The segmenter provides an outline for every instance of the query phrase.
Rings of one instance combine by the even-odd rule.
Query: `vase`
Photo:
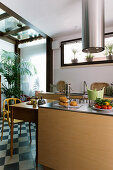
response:
[[[113,55],[112,54],[108,54],[110,55],[106,56],[107,60],[113,60]]]
[[[70,61],[73,63],[77,63],[79,61],[77,60],[79,59],[75,58]]]
[[[93,60],[93,58],[86,58],[87,63],[88,62],[92,62]]]

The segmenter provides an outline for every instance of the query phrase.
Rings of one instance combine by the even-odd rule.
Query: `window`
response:
[[[26,76],[22,77],[21,82],[21,88],[24,93],[25,94],[29,96],[33,96],[35,95],[35,91],[46,91],[46,40],[44,39],[39,40],[33,41],[30,43],[21,44],[21,58],[26,61],[27,60],[31,62],[35,67],[37,71],[37,74],[33,74],[32,76]]]
[[[80,39],[72,40],[61,42],[61,66],[82,65],[96,64],[109,63],[113,63],[113,37],[107,37],[107,35],[106,34],[105,43],[105,50],[103,52],[97,53],[86,53],[82,52],[82,40]]]

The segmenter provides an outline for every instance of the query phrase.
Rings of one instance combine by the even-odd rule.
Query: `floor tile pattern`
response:
[[[13,156],[11,159],[10,154],[10,129],[7,122],[5,122],[4,129],[3,140],[0,139],[0,170],[35,170],[36,165],[35,164],[36,149],[35,142],[35,124],[31,123],[31,129],[32,139],[32,143],[30,144],[29,130],[29,126],[28,122],[23,123],[22,125],[21,132],[21,137],[20,134],[20,126],[19,124],[15,124],[14,127],[13,144]],[[2,119],[0,119],[0,138],[1,136],[1,131],[2,123]],[[39,170],[43,170],[43,168],[39,165],[37,169]]]

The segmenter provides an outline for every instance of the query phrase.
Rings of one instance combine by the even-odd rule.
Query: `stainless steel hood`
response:
[[[82,51],[85,52],[96,53],[100,52],[104,50],[104,0],[82,0]]]

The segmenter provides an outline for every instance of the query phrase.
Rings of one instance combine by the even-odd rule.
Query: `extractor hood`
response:
[[[89,0],[82,0],[82,50],[83,52],[96,53],[100,52],[104,50],[104,0],[93,0],[95,1]]]

